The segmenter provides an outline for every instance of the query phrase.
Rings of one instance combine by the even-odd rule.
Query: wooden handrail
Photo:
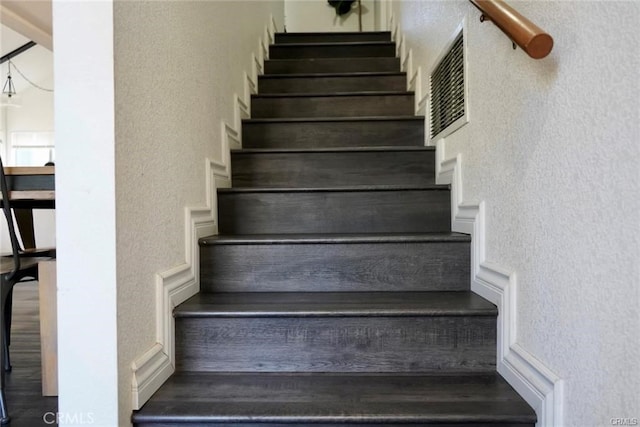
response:
[[[483,14],[482,19],[487,19],[491,21],[507,35],[513,42],[519,46],[531,57],[535,59],[540,59],[546,57],[551,51],[553,47],[553,38],[510,6],[501,0],[470,0]]]

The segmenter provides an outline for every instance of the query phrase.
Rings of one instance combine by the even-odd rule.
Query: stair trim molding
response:
[[[224,185],[224,178],[228,168],[223,163],[207,159],[206,164],[207,173],[206,192],[206,205],[198,207],[185,207],[185,262],[171,269],[156,274],[156,343],[144,354],[132,363],[132,403],[134,411],[139,409],[168,378],[175,371],[175,322],[172,314],[175,307],[199,291],[199,276],[198,272],[199,258],[198,240],[209,235],[216,234],[217,214],[217,202],[216,191],[219,182]]]
[[[518,343],[517,328],[517,275],[515,270],[508,269],[486,259],[485,252],[486,243],[485,226],[485,201],[465,201],[462,184],[462,154],[449,158],[445,158],[445,141],[443,137],[436,143],[436,184],[451,185],[451,194],[452,230],[472,235],[471,254],[471,290],[496,305],[499,312],[497,330],[497,370],[507,381],[536,411],[539,427],[550,427],[563,424],[563,380],[554,373]]]
[[[140,409],[146,402],[175,371],[175,323],[172,310],[178,305],[199,292],[199,238],[217,234],[217,189],[231,187],[230,149],[241,148],[241,128],[242,120],[250,117],[250,96],[257,91],[257,76],[263,69],[264,61],[268,56],[268,45],[273,42],[277,30],[274,18],[271,14],[263,36],[259,40],[257,46],[260,52],[251,55],[251,74],[243,72],[244,88],[243,98],[234,93],[234,121],[233,126],[221,121],[221,137],[220,152],[213,157],[205,159],[205,206],[188,206],[184,207],[185,253],[185,262],[168,270],[157,273],[155,278],[156,298],[156,342],[147,351],[132,362],[132,384],[131,389],[132,406],[134,410]]]

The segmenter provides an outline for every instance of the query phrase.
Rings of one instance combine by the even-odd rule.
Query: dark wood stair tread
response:
[[[234,154],[265,154],[288,153],[357,153],[380,152],[386,152],[395,153],[393,152],[422,151],[435,151],[436,148],[432,146],[422,147],[413,147],[409,146],[405,147],[401,146],[389,146],[387,147],[337,147],[315,148],[249,148],[233,149],[230,151]]]
[[[252,124],[253,123],[294,123],[309,122],[313,123],[324,122],[361,122],[374,121],[378,122],[393,121],[425,121],[425,116],[415,116],[364,116],[342,117],[318,117],[274,118],[261,118],[243,119],[242,123]]]
[[[338,42],[318,41],[313,42],[304,42],[275,44],[271,44],[270,47],[286,47],[284,48],[292,47],[290,48],[302,47],[343,46],[353,46],[353,47],[370,45],[377,46],[386,46],[395,45],[395,43],[391,41],[342,41]]]
[[[275,35],[276,37],[283,36],[302,36],[300,35],[309,36],[342,35],[365,35],[380,34],[391,35],[390,31],[380,30],[382,31],[343,31],[321,32],[308,32],[304,31],[284,32],[276,32]]]
[[[405,76],[407,72],[383,71],[372,71],[370,72],[345,72],[323,73],[302,73],[280,74],[265,74],[257,76],[260,79],[281,79],[304,78],[315,78],[319,77],[323,78],[332,77],[362,77],[385,76]]]
[[[436,233],[374,233],[334,234],[263,234],[241,235],[213,235],[199,239],[200,245],[249,244],[253,245],[260,244],[294,244],[337,243],[380,243],[445,242],[454,242],[469,243],[471,239],[470,235],[454,232],[440,232]]]
[[[236,154],[264,154],[287,153],[350,153],[373,152],[412,152],[435,151],[435,146],[373,146],[371,147],[339,147],[317,148],[255,148],[233,149],[232,148],[231,153]]]
[[[465,292],[273,292],[217,293],[199,293],[174,309],[175,317],[314,317],[415,316],[497,316],[497,307],[471,292]]]
[[[363,185],[355,186],[333,187],[296,188],[296,187],[287,188],[279,187],[275,188],[249,187],[242,187],[220,188],[216,191],[221,194],[246,193],[283,193],[287,192],[292,193],[331,192],[364,192],[369,191],[373,192],[388,191],[400,191],[404,190],[417,191],[450,191],[450,186],[434,184],[426,185],[418,185]]]
[[[380,34],[391,35],[391,31],[380,30],[382,31],[358,31],[360,32],[352,31],[343,31],[321,32],[308,32],[304,31],[290,32],[276,32],[275,35],[276,37],[283,36],[302,36],[300,35],[309,36],[314,36],[337,35],[365,35]]]
[[[133,423],[253,423],[294,423],[298,425],[352,423],[362,425],[369,423],[413,423],[423,425],[434,423],[482,423],[493,424],[504,423],[533,425],[536,421],[535,413],[498,374],[457,374],[445,375],[282,373],[234,373],[184,372],[173,375],[141,410],[134,412]]]
[[[320,97],[324,98],[329,97],[351,97],[355,96],[359,97],[376,96],[413,96],[415,92],[407,91],[360,91],[356,92],[316,93],[280,93],[258,94],[252,95],[252,99],[257,100],[257,99],[278,98],[305,98]]]

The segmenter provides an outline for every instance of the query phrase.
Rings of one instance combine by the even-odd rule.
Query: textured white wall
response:
[[[518,280],[518,342],[565,381],[564,426],[608,426],[612,417],[640,417],[640,370],[637,365],[640,358],[640,87],[640,36],[636,27],[640,19],[640,2],[509,2],[517,9],[552,34],[556,44],[551,56],[538,62],[511,48],[511,43],[492,23],[479,23],[479,13],[468,1],[402,1],[392,1],[394,14],[414,56],[414,67],[423,67],[422,88],[428,88],[428,71],[458,25],[468,16],[468,50],[470,123],[445,139],[446,158],[462,153],[464,201],[487,202],[486,259],[516,272]]]
[[[119,343],[120,425],[128,424],[131,413],[131,362],[150,348],[156,340],[155,274],[185,262],[184,206],[205,205],[205,158],[221,160],[221,122],[234,123],[234,94],[242,95],[244,91],[243,71],[251,71],[251,53],[258,52],[258,42],[273,14],[279,30],[283,28],[284,5],[282,0],[266,1],[116,2],[114,10],[115,36],[116,182],[117,197],[118,327]]]
[[[337,17],[334,8],[331,7],[326,0],[285,0],[285,11],[287,32],[291,32],[358,31],[359,29],[357,8],[354,7],[353,11],[346,17]],[[362,15],[363,31],[374,31],[379,30],[376,18],[377,6],[374,0],[362,0],[363,13]]]

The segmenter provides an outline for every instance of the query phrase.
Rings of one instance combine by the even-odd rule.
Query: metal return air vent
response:
[[[465,90],[464,67],[464,53],[463,32],[461,31],[455,39],[449,50],[443,57],[430,76],[431,128],[431,139],[437,136],[465,116]],[[448,129],[452,131],[456,129]]]

